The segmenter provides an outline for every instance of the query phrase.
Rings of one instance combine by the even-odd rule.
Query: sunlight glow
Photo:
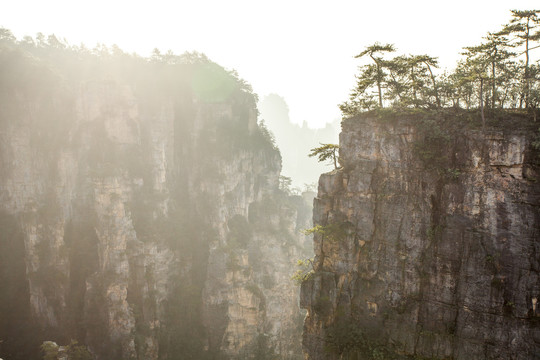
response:
[[[125,51],[149,55],[153,48],[178,53],[195,50],[204,53],[211,59],[229,69],[236,69],[261,97],[270,93],[277,93],[285,98],[290,107],[291,120],[297,123],[308,122],[311,126],[319,127],[340,117],[337,105],[345,100],[353,84],[358,61],[352,58],[366,46],[376,41],[394,43],[401,53],[426,53],[439,58],[443,67],[451,67],[457,58],[462,46],[478,43],[487,32],[498,30],[510,17],[510,8],[527,9],[538,7],[537,1],[527,0],[501,1],[472,1],[460,0],[444,5],[425,0],[364,2],[339,0],[332,2],[298,0],[252,1],[244,0],[222,1],[217,0],[179,1],[110,1],[98,0],[90,2],[61,0],[43,1],[18,0],[3,3],[0,25],[9,29],[19,38],[39,32],[46,34],[53,33],[73,44],[85,43],[89,48],[100,42],[107,45],[117,44]]]

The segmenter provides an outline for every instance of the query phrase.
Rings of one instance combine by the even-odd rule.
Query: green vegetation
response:
[[[349,100],[339,105],[344,117],[350,117],[363,112],[386,107],[401,109],[411,108],[433,110],[450,107],[455,108],[478,109],[484,128],[486,124],[486,109],[524,109],[536,115],[535,111],[540,104],[540,62],[530,63],[530,52],[540,47],[540,10],[517,11],[512,9],[510,22],[497,32],[487,34],[479,45],[465,47],[461,59],[453,72],[436,75],[433,70],[438,68],[438,60],[428,55],[402,55],[391,58],[384,57],[389,53],[397,51],[393,45],[376,43],[365,48],[356,58],[369,57],[373,62],[360,67],[356,86],[350,94]]]
[[[50,341],[46,341],[40,347],[43,354],[43,360],[57,360],[58,358],[59,350],[59,346],[54,343]]]
[[[79,345],[77,341],[75,340],[71,340],[71,344],[66,346],[66,351],[69,360],[92,360],[93,358],[91,354],[88,350],[84,345]]]
[[[334,165],[334,169],[338,169],[338,156],[336,152],[339,150],[339,145],[335,144],[324,144],[320,143],[321,147],[313,148],[308,156],[311,157],[317,157],[319,162],[330,161]]]
[[[233,71],[226,70],[198,52],[178,55],[156,51],[148,58],[125,53],[117,47],[98,46],[94,49],[66,44],[54,36],[39,35],[18,40],[6,29],[0,29],[0,119],[0,125],[22,124],[36,130],[30,143],[47,156],[58,156],[62,149],[76,148],[81,180],[100,182],[100,178],[116,176],[133,179],[132,192],[112,194],[110,200],[113,207],[123,203],[127,218],[131,218],[137,238],[127,244],[129,253],[138,253],[139,249],[153,242],[172,251],[179,265],[166,274],[170,282],[166,299],[157,304],[154,273],[151,265],[141,265],[139,256],[129,256],[130,266],[127,300],[133,312],[135,348],[142,357],[150,335],[159,337],[159,358],[174,359],[227,358],[222,354],[217,354],[220,343],[212,342],[213,338],[221,339],[227,323],[226,308],[213,309],[211,328],[203,325],[202,294],[207,278],[209,244],[215,240],[216,204],[212,203],[213,189],[198,197],[190,191],[200,178],[218,183],[224,181],[222,167],[216,165],[217,161],[237,156],[240,152],[257,152],[259,165],[274,170],[279,166],[279,155],[272,135],[263,122],[255,123],[257,98],[250,87]],[[67,293],[65,310],[59,317],[60,334],[50,337],[64,344],[71,336],[86,340],[98,357],[116,359],[121,357],[120,343],[108,334],[107,287],[116,275],[109,268],[103,275],[98,268],[98,245],[95,212],[76,201],[73,205],[73,216],[65,228],[65,254],[70,263],[69,277],[45,263],[51,258],[49,241],[41,241],[37,249],[41,266],[38,272],[31,274],[32,280],[41,284],[45,291],[55,292],[62,285]],[[0,358],[39,359],[40,330],[31,318],[22,234],[15,218],[6,216],[0,239],[0,288],[7,290],[0,302]],[[262,216],[255,226],[239,214],[228,221],[229,267],[239,266],[234,257],[248,249],[254,227],[257,231],[269,223],[266,214],[280,219],[274,230],[283,237],[283,246],[292,246],[290,229],[295,219],[281,214],[308,216],[302,197],[288,198],[290,185],[269,196],[271,201],[254,205],[254,214]],[[167,190],[159,191],[154,188],[152,161],[155,131],[166,120],[163,130],[172,137],[164,150],[167,157]],[[255,348],[260,359],[274,358],[269,338],[259,337]],[[68,346],[74,359],[85,359],[87,355],[79,345],[72,344]],[[261,289],[251,283],[247,289],[261,299],[261,311],[265,305]],[[117,124],[106,123],[109,118],[126,120],[126,128],[113,129]],[[253,180],[256,192],[270,180],[260,177]],[[269,288],[275,286],[273,276],[265,275],[263,285]],[[148,326],[159,311],[160,324],[156,328]],[[51,158],[51,172],[57,172],[58,158]],[[59,355],[47,346],[44,350],[49,357]],[[46,214],[52,214],[52,207],[46,206]],[[81,116],[96,116],[76,121]],[[84,106],[95,107],[86,112]],[[128,139],[116,139],[115,135]]]
[[[128,302],[133,306],[136,323],[135,344],[138,351],[143,349],[147,335],[159,335],[159,357],[171,359],[204,359],[213,349],[205,350],[208,335],[202,319],[202,292],[206,278],[209,243],[215,238],[215,230],[209,220],[215,207],[206,195],[195,196],[188,191],[190,175],[219,180],[220,173],[215,168],[216,159],[235,156],[241,151],[260,152],[269,166],[277,163],[278,154],[272,135],[263,124],[255,125],[257,96],[236,72],[227,70],[198,53],[173,54],[156,51],[148,58],[126,53],[117,47],[98,46],[94,49],[66,44],[52,36],[39,35],[18,40],[7,29],[0,29],[0,111],[0,125],[21,123],[31,129],[33,151],[51,156],[51,173],[57,172],[58,156],[61,150],[72,146],[82,149],[77,160],[81,166],[81,176],[96,179],[127,174],[141,184],[129,197],[111,196],[112,203],[124,202],[126,211],[132,218],[137,240],[127,246],[140,246],[139,241],[168,245],[182,264],[192,263],[189,268],[171,274],[170,296],[160,305],[165,314],[158,334],[147,325],[156,308],[152,294],[146,303],[137,302],[136,290],[142,279],[130,279]],[[61,333],[50,338],[68,340],[68,334],[87,341],[100,358],[119,358],[119,350],[103,326],[109,321],[103,303],[108,279],[89,279],[97,270],[97,242],[93,209],[75,208],[73,219],[66,228],[65,239],[71,266],[69,280],[59,272],[44,266],[31,276],[49,291],[62,284],[69,290]],[[7,221],[0,236],[0,288],[7,291],[0,301],[0,339],[0,357],[14,359],[39,359],[40,327],[31,320],[24,256],[24,242],[16,220],[0,215],[0,222]],[[158,192],[152,188],[152,142],[150,127],[158,120],[153,116],[165,116],[169,106],[173,139],[170,151],[174,161],[167,169],[182,175],[166,177],[171,186],[168,192]],[[245,248],[250,230],[245,219],[232,218],[230,224],[230,242]],[[117,114],[127,121],[121,134],[136,140],[132,143],[116,140],[101,117]],[[97,108],[96,118],[77,122],[76,104],[89,99]],[[50,258],[48,242],[43,241],[38,249],[40,260]],[[155,281],[150,273],[144,273],[148,287]],[[195,128],[194,123],[198,118],[204,129]],[[196,166],[201,172],[187,171],[189,166]],[[92,280],[93,287],[91,294],[85,287]],[[167,216],[162,210],[166,199]]]
[[[331,223],[326,225],[322,225],[318,224],[311,228],[303,231],[305,235],[320,234],[323,238],[334,242],[344,240],[351,231],[353,226],[349,221],[345,221],[343,222]]]
[[[395,50],[394,45],[390,44],[382,45],[376,42],[374,45],[368,46],[365,50],[354,58],[360,58],[367,55],[373,60],[374,64],[365,66],[363,73],[363,78],[359,80],[356,90],[362,92],[376,84],[377,89],[378,101],[379,107],[383,108],[382,85],[387,75],[384,71],[385,63],[381,55],[387,52],[394,52]],[[372,96],[362,99],[365,106],[372,107],[375,103]]]
[[[192,120],[197,113],[194,105],[202,103],[200,114],[201,119],[214,125],[214,129],[202,135],[199,147],[191,150],[199,154],[232,156],[242,149],[260,150],[270,153],[278,153],[273,137],[262,121],[255,127],[257,96],[249,85],[232,70],[227,70],[213,62],[204,55],[196,52],[177,55],[170,52],[163,54],[156,49],[151,57],[146,58],[123,52],[116,44],[110,48],[100,45],[93,49],[64,43],[53,35],[46,36],[42,34],[17,40],[9,30],[0,28],[0,67],[4,70],[0,74],[0,121],[29,122],[37,130],[32,132],[32,144],[51,156],[57,156],[57,151],[71,141],[88,141],[77,137],[71,140],[70,132],[75,124],[73,118],[77,116],[75,106],[58,106],[59,103],[69,105],[75,104],[81,88],[87,89],[90,96],[98,95],[101,114],[111,114],[120,110],[130,114],[132,110],[141,113],[162,108],[166,98],[173,101],[175,121],[175,137],[190,138],[193,134]],[[90,165],[89,171],[97,177],[111,176],[126,170],[133,176],[147,177],[145,164],[149,155],[141,151],[141,147],[112,141],[100,122],[84,122],[90,132],[99,132],[101,136],[92,136],[89,154],[83,154]],[[129,131],[142,138],[143,144],[149,141],[144,121],[128,119]],[[33,105],[32,113],[40,116],[22,117],[29,111],[20,108],[31,101]],[[133,109],[131,96],[135,97],[138,109]],[[127,94],[123,85],[128,85],[132,92]]]
[[[299,268],[294,274],[291,278],[297,285],[301,285],[303,282],[308,280],[312,277],[314,273],[313,266],[313,258],[308,258],[310,259],[301,259],[297,260],[297,265]]]
[[[57,360],[59,356],[67,355],[67,359],[72,360],[92,360],[93,356],[84,345],[80,345],[76,340],[71,340],[70,344],[64,347],[64,351],[60,352],[60,347],[54,343],[50,341],[45,341],[40,347],[43,354],[43,360]]]

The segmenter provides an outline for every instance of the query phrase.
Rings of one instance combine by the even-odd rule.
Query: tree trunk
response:
[[[431,68],[428,63],[425,63],[428,68],[433,85],[434,90],[436,99],[437,107],[438,108],[442,107],[441,106],[440,99],[438,94],[438,90],[436,84],[435,78],[431,69]]]
[[[370,56],[375,63],[377,67],[377,86],[378,90],[379,104],[380,108],[383,108],[382,97],[381,83],[382,73],[381,67],[379,63],[376,59],[371,53]]]
[[[414,74],[414,66],[411,67],[411,71],[412,87],[413,91],[414,107],[417,108],[418,108],[418,103],[416,89],[416,78]]]
[[[480,81],[480,97],[479,95],[481,113],[482,123],[482,130],[485,134],[485,118],[484,113],[483,94],[483,86],[484,80],[481,76]]]
[[[524,78],[523,89],[522,93],[520,97],[520,110],[522,107],[524,101],[526,109],[529,105],[529,90],[530,86],[529,81],[529,45],[530,23],[530,18],[528,15],[526,24],[525,35],[525,41],[526,47],[525,52],[526,58],[524,72]]]
[[[529,78],[529,30],[530,32],[529,23],[529,17],[527,18],[526,35],[526,55],[525,72],[524,77],[525,75],[525,91],[524,89],[525,95],[524,93],[525,101],[525,108],[529,107],[529,91],[530,87]]]
[[[378,94],[379,100],[379,104],[380,108],[383,108],[382,97],[382,93],[380,80],[377,80]]]
[[[397,95],[401,103],[403,103],[403,98],[401,94],[401,91],[397,91]],[[391,76],[393,81],[397,84],[398,84],[398,82],[395,77],[393,73],[391,72],[390,71],[390,76]]]
[[[495,109],[496,101],[496,82],[495,75],[496,77],[495,68],[495,63],[493,60],[492,65],[492,109]]]

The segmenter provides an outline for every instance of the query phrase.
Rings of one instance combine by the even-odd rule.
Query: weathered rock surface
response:
[[[530,144],[534,134],[516,130],[459,130],[438,147],[430,148],[424,143],[426,130],[411,120],[383,121],[364,116],[344,121],[340,141],[340,160],[344,168],[321,176],[314,211],[314,222],[321,225],[325,231],[314,235],[315,256],[314,275],[302,285],[301,306],[309,310],[304,326],[303,345],[308,359],[378,359],[382,358],[449,359],[540,359],[540,312],[537,306],[540,290],[540,196],[538,154]],[[443,161],[433,159],[441,154]]]
[[[126,59],[112,77],[103,61],[88,56],[89,65],[71,59],[64,60],[79,71],[72,78],[70,72],[43,80],[45,84],[4,83],[1,87],[0,138],[0,246],[3,262],[0,268],[0,293],[18,290],[0,302],[0,329],[0,354],[13,360],[33,357],[16,352],[19,348],[51,340],[64,344],[75,338],[89,347],[98,359],[200,359],[253,358],[258,352],[277,353],[282,360],[300,356],[301,321],[297,302],[298,288],[289,278],[310,242],[297,231],[310,226],[310,205],[277,189],[281,157],[263,128],[258,127],[254,96],[224,70],[202,58],[199,63],[172,66],[141,63],[140,59]],[[26,57],[8,50],[0,56],[5,71],[20,65],[29,73],[33,65]],[[200,85],[195,77],[202,74],[206,77]],[[228,90],[224,95],[215,91],[221,86]],[[11,56],[20,57],[18,62],[5,61]]]

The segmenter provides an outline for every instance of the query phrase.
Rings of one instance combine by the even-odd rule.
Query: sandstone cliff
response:
[[[536,130],[516,130],[519,119],[506,119],[497,127],[489,127],[484,133],[450,117],[443,121],[417,118],[378,119],[370,116],[361,116],[343,121],[340,142],[341,169],[321,176],[314,206],[314,221],[320,228],[314,239],[315,254],[314,273],[302,286],[301,305],[309,311],[304,326],[303,345],[308,359],[540,359],[540,311],[537,304],[540,293],[540,177],[538,152],[531,143],[537,140]]]
[[[97,359],[199,359],[254,358],[259,353],[276,354],[283,359],[298,357],[301,327],[297,301],[298,289],[290,280],[296,261],[310,244],[297,230],[310,226],[310,205],[277,189],[281,158],[266,129],[257,125],[256,101],[248,86],[231,73],[197,54],[150,61],[120,53],[93,54],[61,48],[33,48],[27,51],[11,45],[1,49],[0,130],[0,292],[7,294],[0,303],[0,356],[11,359],[37,358],[37,347],[44,339],[66,344],[73,338],[87,345]]]

